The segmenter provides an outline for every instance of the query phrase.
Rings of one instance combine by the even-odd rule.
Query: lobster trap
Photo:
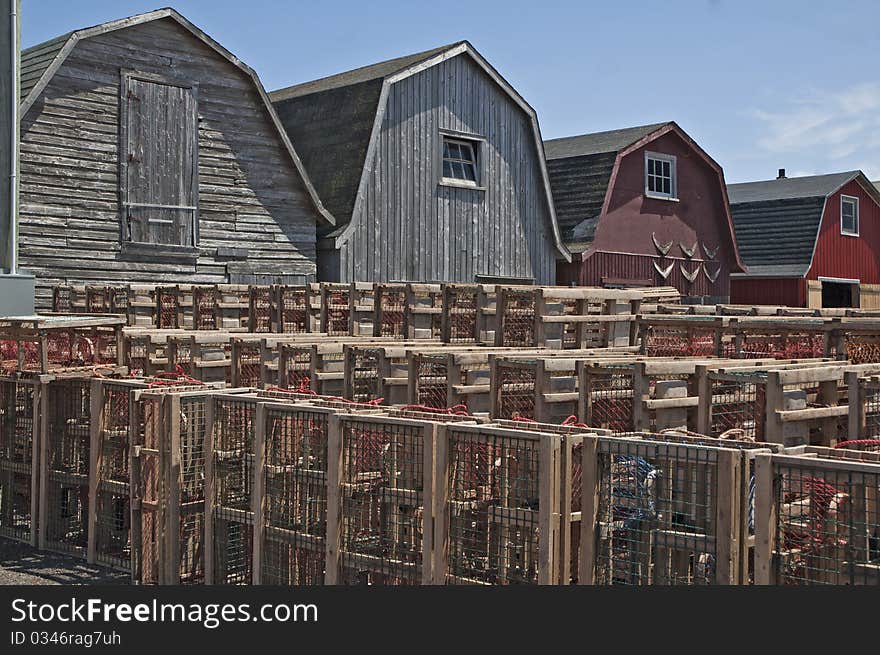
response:
[[[278,285],[277,290],[277,296],[279,332],[284,333],[306,333],[312,331],[311,310],[311,301],[308,287],[301,286]]]
[[[136,405],[142,429],[136,434],[131,454],[132,544],[132,568],[134,582],[144,584],[198,584],[204,582],[206,443],[208,436],[208,408],[213,394],[222,393],[228,398],[244,390],[218,390],[208,387],[199,389],[179,390],[172,388],[149,390],[139,394]]]
[[[277,300],[277,293],[275,287],[262,285],[250,285],[248,294],[249,304],[248,331],[252,333],[259,333],[276,332],[278,323]]]
[[[742,478],[741,457],[737,450],[698,444],[686,444],[617,437],[583,437],[583,486],[579,576],[579,584],[620,585],[689,585],[734,584],[739,580],[740,555],[737,538],[740,534]]]
[[[437,440],[437,527],[435,555],[435,583],[442,584],[505,585],[510,584],[554,584],[559,578],[558,568],[559,558],[555,550],[560,538],[559,504],[560,500],[559,480],[561,435],[485,426],[472,426],[452,423],[440,427]]]
[[[217,306],[220,301],[220,295],[217,286],[213,285],[205,286],[192,286],[192,292],[193,314],[193,328],[196,330],[216,330],[218,327],[217,312]]]
[[[614,433],[628,432],[633,430],[634,378],[634,367],[626,362],[598,364],[592,364],[586,361],[578,361],[577,365],[578,387],[579,391],[577,415],[583,423],[601,429],[606,429]]]
[[[488,332],[494,332],[494,319],[489,322],[488,313],[494,313],[495,295],[494,287],[479,285],[443,284],[442,290],[441,339],[444,343],[478,344],[494,340],[494,333],[492,340],[488,339]]]
[[[810,456],[773,454],[758,458],[756,525],[756,583],[761,584],[798,585],[880,585],[880,473],[880,463],[848,457],[845,450],[814,453]],[[856,453],[861,456],[874,453]]]
[[[113,316],[75,316],[54,316],[23,319],[9,318],[0,320],[0,374],[7,375],[17,372],[39,373],[43,374],[65,368],[100,365],[121,365],[123,361],[123,349],[122,328],[125,318]]]
[[[253,572],[254,583],[288,586],[324,584],[327,546],[327,499],[328,449],[331,418],[336,410],[318,407],[275,403],[260,404],[256,410],[255,455],[256,469],[259,473],[254,479],[255,538]]]
[[[351,284],[323,283],[321,287],[321,305],[320,328],[322,332],[330,336],[339,336],[352,335],[354,331],[354,324],[356,295]]]
[[[407,285],[403,284],[378,284],[375,288],[375,318],[372,334],[377,337],[407,337],[409,332],[408,300]]]
[[[37,546],[37,524],[39,489],[39,439],[45,404],[45,384],[37,377],[17,377],[0,377],[0,535]]]
[[[328,513],[327,584],[361,584],[406,585],[430,584],[432,580],[433,508],[433,475],[435,424],[424,421],[359,414],[339,417],[336,429],[331,429],[329,450]]]

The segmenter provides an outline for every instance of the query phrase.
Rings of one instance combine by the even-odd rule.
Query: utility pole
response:
[[[17,240],[19,172],[20,96],[20,16],[21,0],[0,0],[0,316],[21,316],[34,314],[34,277],[19,270]]]

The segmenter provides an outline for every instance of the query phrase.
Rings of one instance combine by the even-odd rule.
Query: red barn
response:
[[[544,145],[558,222],[565,242],[574,257],[572,263],[558,262],[557,283],[596,286],[674,286],[692,302],[726,302],[729,297],[729,273],[743,270],[734,239],[722,169],[674,121],[546,141]]]
[[[880,307],[880,192],[860,170],[824,175],[787,178],[783,169],[775,180],[728,185],[728,191],[739,250],[748,270],[732,276],[731,299],[733,303],[785,305],[799,307]]]

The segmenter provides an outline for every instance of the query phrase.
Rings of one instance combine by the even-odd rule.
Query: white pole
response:
[[[10,211],[9,244],[10,273],[14,276],[17,272],[18,259],[17,237],[18,207],[19,130],[20,81],[19,76],[20,61],[19,40],[20,0],[12,0],[10,4],[11,82],[11,100],[12,106],[10,126],[11,136],[10,140],[11,156],[11,162],[9,180],[10,185],[9,190],[10,194],[9,207]]]

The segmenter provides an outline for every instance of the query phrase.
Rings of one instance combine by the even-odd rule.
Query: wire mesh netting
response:
[[[380,383],[379,362],[384,355],[382,349],[359,347],[352,347],[347,350],[348,356],[348,374],[351,387],[351,395],[350,400],[361,403],[377,400],[380,396]]]
[[[325,289],[323,301],[324,301],[326,319],[323,331],[332,336],[339,336],[348,335],[350,331],[350,291],[347,289],[343,290]]]
[[[502,335],[502,345],[506,347],[528,347],[536,345],[535,323],[536,319],[536,297],[534,291],[516,291],[506,290],[504,294],[503,313],[498,318]]]
[[[262,583],[287,586],[323,584],[325,571],[327,490],[326,485],[328,429],[328,415],[324,412],[292,407],[288,409],[269,409],[266,413],[267,426],[266,431],[264,477],[265,485],[263,550],[261,567]]]
[[[390,422],[378,423],[354,420],[344,420],[342,436],[342,516],[340,530],[340,583],[349,584],[413,585],[421,583],[425,561],[423,556],[424,492],[425,477],[431,473],[424,468],[424,449],[423,428],[416,425]]]
[[[407,295],[404,289],[382,287],[377,291],[379,304],[379,336],[396,336],[403,337],[407,336],[406,315]]]
[[[479,337],[478,332],[479,293],[476,289],[458,288],[447,288],[444,294],[444,302],[443,313],[447,316],[448,326],[448,343],[476,343]]]
[[[94,314],[107,314],[113,312],[111,293],[109,288],[105,287],[87,287],[86,292],[86,299],[87,313]]]
[[[825,350],[825,342],[823,333],[793,333],[771,334],[754,334],[748,333],[743,335],[740,351],[736,356],[744,358],[757,358],[774,357],[784,359],[823,357]]]
[[[535,402],[537,378],[535,366],[515,366],[507,365],[503,362],[499,362],[496,369],[498,377],[498,414],[497,418],[510,419],[527,418],[531,419],[535,418]]]
[[[862,400],[864,415],[864,431],[862,436],[866,438],[875,438],[880,437],[880,383],[872,382],[860,382],[863,390],[863,396]]]
[[[287,345],[283,345],[281,354],[279,358],[279,386],[293,390],[306,390],[312,388],[311,371],[314,348],[310,346],[298,347]]]
[[[126,360],[125,365],[129,368],[129,372],[133,375],[144,375],[150,368],[150,355],[151,337],[148,335],[141,335],[131,334],[126,337],[127,344],[126,351]]]
[[[103,382],[103,406],[99,434],[98,473],[96,507],[96,531],[95,538],[97,561],[110,566],[126,569],[130,567],[131,548],[130,539],[130,472],[129,451],[132,441],[130,428],[131,388],[127,385],[110,382]],[[139,433],[143,428],[138,426]]]
[[[846,358],[856,364],[876,363],[880,362],[880,337],[869,335],[847,335],[845,343]]]
[[[74,292],[72,287],[59,285],[53,288],[53,312],[65,314],[69,314],[74,312],[73,301]]]
[[[179,478],[179,508],[180,524],[178,529],[179,583],[184,584],[198,584],[204,581],[204,518],[205,488],[204,484],[205,466],[205,456],[204,447],[207,424],[206,419],[208,398],[204,395],[184,396],[180,397],[179,430],[179,459],[180,463]],[[170,474],[175,475],[173,469]]]
[[[537,584],[539,571],[539,490],[540,456],[538,439],[458,430],[449,430],[447,483],[448,487],[448,543],[446,569],[446,584]]]
[[[307,288],[282,287],[280,291],[280,306],[281,333],[304,333],[309,331],[309,300]]]
[[[90,443],[90,379],[56,380],[48,385],[48,431],[45,436],[47,461],[43,474],[47,476],[45,486],[47,498],[45,502],[46,516],[42,519],[46,532],[44,536],[46,546],[52,549],[83,555],[88,544]]]
[[[655,326],[651,326],[647,332],[645,348],[646,355],[660,357],[695,356],[710,357],[715,355],[715,330],[711,328],[678,328]]]
[[[31,509],[32,493],[32,466],[34,419],[34,385],[14,379],[1,379],[0,384],[0,535],[21,540],[29,540],[33,526]]]
[[[252,494],[255,417],[256,403],[248,400],[226,397],[214,399],[213,464],[213,518],[214,532],[213,536],[214,584],[250,584],[252,580],[253,529]]]
[[[260,333],[273,331],[273,291],[272,287],[264,286],[251,286],[249,294],[249,308],[251,324],[251,332]]]
[[[196,330],[212,330],[217,329],[216,305],[219,300],[219,296],[216,287],[211,286],[207,287],[201,286],[193,287],[194,322]]]
[[[166,533],[164,518],[169,506],[167,470],[163,470],[162,464],[170,449],[168,441],[169,431],[163,410],[163,396],[152,395],[141,399],[130,408],[137,413],[137,430],[132,436],[132,445],[140,453],[133,463],[131,479],[132,497],[138,499],[137,510],[132,515],[132,539],[133,557],[138,563],[138,582],[145,584],[158,584],[162,581],[160,569],[163,563],[160,559],[164,553],[161,542]]]
[[[700,585],[714,583],[716,554],[717,453],[714,449],[695,446],[684,449],[669,444],[635,444],[630,441],[603,439],[599,441],[598,469],[599,473],[598,540],[595,581],[600,585]]]
[[[247,340],[237,341],[237,362],[233,365],[237,366],[238,372],[237,386],[246,387],[259,387],[262,383],[262,370],[261,347],[259,341]]]
[[[710,436],[736,433],[739,438],[746,438],[760,441],[764,440],[765,391],[766,385],[752,376],[743,376],[742,380],[720,379],[713,379],[710,374],[712,395],[711,402]]]
[[[418,405],[439,409],[449,408],[448,397],[448,364],[447,357],[442,355],[430,355],[416,354],[416,388],[417,396],[416,401]]]
[[[832,468],[816,460],[795,465],[784,464],[774,461],[773,466],[777,507],[776,518],[776,549],[774,560],[777,583],[789,585],[880,585],[880,466]]]
[[[165,328],[170,329],[179,327],[178,322],[179,300],[179,291],[175,288],[160,288],[156,290],[157,310],[157,327],[161,329]]]
[[[631,369],[621,367],[620,370],[612,370],[588,371],[585,384],[585,393],[589,394],[586,399],[586,423],[593,427],[607,429],[615,433],[620,433],[632,430],[633,417],[632,413],[633,403],[632,381],[633,377]]]

